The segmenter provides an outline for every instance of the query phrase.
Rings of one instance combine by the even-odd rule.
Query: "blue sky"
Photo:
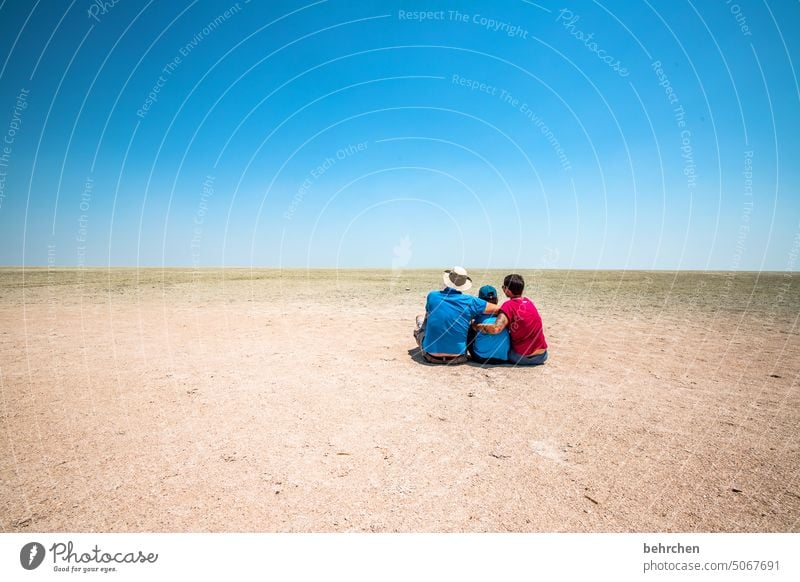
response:
[[[795,270],[800,238],[798,40],[800,6],[795,2],[443,2],[347,1],[213,2],[46,2],[6,0],[0,4],[0,133],[0,265],[257,266],[419,268],[462,264],[468,267]]]

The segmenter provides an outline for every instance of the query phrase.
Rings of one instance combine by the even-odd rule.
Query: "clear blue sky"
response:
[[[0,265],[280,266],[414,268],[462,264],[468,267],[796,270],[800,243],[800,92],[798,88],[800,5],[796,2],[526,2],[277,1],[273,2],[119,2],[7,0],[0,2],[0,237]]]

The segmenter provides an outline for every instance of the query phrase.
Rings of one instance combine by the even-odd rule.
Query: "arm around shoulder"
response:
[[[506,316],[503,312],[498,312],[496,322],[493,324],[477,324],[473,327],[478,331],[491,335],[497,334],[503,331],[506,327],[508,323],[508,320]]]

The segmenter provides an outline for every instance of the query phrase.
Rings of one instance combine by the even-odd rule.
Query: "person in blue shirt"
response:
[[[482,299],[462,293],[472,287],[472,281],[464,267],[457,266],[443,272],[444,289],[440,291],[431,291],[427,296],[425,317],[417,316],[417,327],[414,334],[423,357],[428,363],[447,364],[463,363],[467,361],[467,336],[472,320],[482,314],[491,314],[499,311],[499,307]]]
[[[504,329],[498,334],[488,334],[476,331],[471,327],[468,333],[468,354],[472,360],[482,364],[503,364],[509,362],[508,355],[510,348],[510,338],[508,329]],[[498,303],[497,289],[489,285],[480,288],[478,297],[494,305]],[[481,314],[474,319],[477,324],[483,323],[491,325],[496,322],[497,318],[494,314]]]

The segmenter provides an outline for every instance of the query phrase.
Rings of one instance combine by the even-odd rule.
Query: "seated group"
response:
[[[515,274],[508,275],[504,278],[502,289],[508,300],[499,306],[496,288],[488,285],[481,287],[478,298],[462,293],[472,288],[472,281],[464,268],[456,266],[443,272],[444,289],[440,291],[431,291],[427,297],[425,316],[418,316],[414,333],[423,358],[429,363],[448,364],[464,363],[469,359],[484,364],[495,364],[540,365],[548,359],[547,346],[542,327],[542,320],[534,303],[528,297],[523,297],[524,281],[521,275]]]

